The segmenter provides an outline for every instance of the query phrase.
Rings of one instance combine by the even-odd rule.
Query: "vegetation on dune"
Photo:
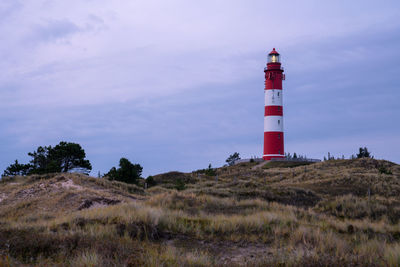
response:
[[[312,162],[300,161],[272,161],[263,165],[263,168],[266,169],[281,167],[284,168],[290,168],[300,166],[308,165],[312,164]]]
[[[372,158],[372,156],[370,152],[368,151],[367,147],[362,148],[361,146],[359,149],[359,153],[356,155],[358,159],[359,158]]]
[[[85,158],[86,156],[85,152],[79,144],[61,141],[56,147],[48,146],[39,146],[36,151],[27,154],[33,159],[27,164],[20,164],[16,159],[15,162],[5,169],[3,176],[12,176],[21,175],[40,174],[53,173],[75,171],[83,173],[89,173],[92,168],[91,163]]]
[[[210,176],[203,172],[184,173],[172,172],[151,177],[156,185],[146,190],[135,185],[71,174],[4,178],[0,184],[0,265],[33,264],[59,266],[398,266],[400,262],[400,202],[397,197],[400,192],[400,166],[390,162],[362,158],[351,160],[333,160],[302,166],[278,166],[263,168],[256,163],[243,163],[227,167],[214,169],[216,176]],[[185,185],[180,191],[176,190],[177,181],[182,181]],[[94,201],[99,198],[120,201],[116,202]],[[82,205],[87,199],[95,203],[87,207]],[[61,211],[61,206],[69,206]]]
[[[232,154],[226,159],[226,161],[230,167],[231,166],[234,165],[237,160],[240,160],[240,156],[238,152],[236,152]]]
[[[119,168],[112,167],[109,172],[103,176],[110,180],[114,180],[124,182],[129,184],[133,184],[138,183],[138,181],[141,175],[143,169],[141,165],[139,164],[132,164],[129,160],[125,158],[121,158],[119,162]]]

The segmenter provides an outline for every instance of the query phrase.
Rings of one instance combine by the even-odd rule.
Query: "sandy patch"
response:
[[[23,198],[29,198],[34,197],[37,193],[41,191],[41,189],[37,187],[32,187],[34,188],[30,188],[22,190],[17,193],[16,193],[15,197],[20,199]]]
[[[83,187],[74,183],[71,179],[69,179],[65,181],[60,183],[59,185],[64,188],[68,189],[72,189],[83,190]]]
[[[263,167],[268,161],[264,161],[266,162],[262,162],[256,165],[251,168],[252,170],[256,170]]]
[[[91,207],[90,205],[90,209],[92,209],[104,207],[108,206],[108,205],[100,203],[94,203]]]

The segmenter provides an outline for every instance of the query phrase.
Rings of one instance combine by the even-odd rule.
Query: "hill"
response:
[[[334,160],[300,166],[278,163],[246,163],[215,169],[214,176],[209,176],[202,170],[189,173],[172,172],[153,176],[157,185],[148,189],[132,185],[74,174],[58,174],[39,176],[3,178],[0,183],[0,266],[30,266],[34,264],[52,266],[288,266],[398,266],[400,262],[400,165],[386,161],[370,159]]]

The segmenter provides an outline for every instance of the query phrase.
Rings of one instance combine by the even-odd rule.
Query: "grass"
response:
[[[30,265],[65,266],[306,266],[398,266],[400,262],[400,247],[399,200],[395,196],[399,190],[400,168],[389,161],[363,160],[337,160],[290,168],[278,166],[269,169],[255,168],[256,164],[241,164],[216,170],[218,178],[197,174],[168,173],[164,184],[158,175],[158,186],[147,189],[78,175],[60,174],[45,176],[7,178],[0,183],[0,196],[5,196],[0,203],[0,266]],[[99,198],[120,201],[119,203],[79,209],[82,202]],[[180,191],[171,188],[175,179],[186,179],[185,189]],[[380,173],[382,166],[391,172]]]
[[[262,168],[264,169],[279,168],[277,167],[284,168],[291,168],[301,166],[306,166],[314,163],[310,162],[300,161],[270,161],[263,165]]]

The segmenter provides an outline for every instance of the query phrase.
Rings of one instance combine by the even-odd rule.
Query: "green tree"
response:
[[[359,149],[359,153],[357,154],[357,158],[370,158],[372,157],[370,153],[366,147],[362,148],[361,146]]]
[[[82,172],[88,173],[92,168],[90,161],[85,159],[86,155],[85,152],[79,144],[73,143],[61,142],[49,151],[49,159],[51,163],[55,163],[55,168],[59,169],[61,173],[62,172],[66,172],[74,170],[78,170]]]
[[[30,164],[21,164],[17,161],[19,160],[15,160],[15,163],[10,165],[11,166],[7,167],[3,174],[3,176],[12,176],[23,175],[21,176],[27,175],[32,167]]]
[[[240,160],[240,156],[238,152],[236,152],[232,154],[226,159],[226,161],[230,167],[231,166],[234,165],[237,160]]]
[[[125,158],[121,158],[119,162],[119,168],[112,167],[109,172],[104,175],[104,176],[108,177],[109,180],[115,180],[127,183],[137,183],[138,178],[139,179],[143,169],[139,164],[132,164],[129,160]]]
[[[150,187],[154,186],[158,183],[154,180],[154,177],[153,176],[149,176],[146,178],[146,182],[149,188]]]
[[[32,158],[29,164],[17,164],[17,161],[6,169],[5,174],[11,171],[15,172],[19,170],[22,175],[51,173],[58,172],[65,172],[76,171],[84,173],[89,173],[92,168],[89,160],[85,159],[86,155],[84,151],[80,145],[75,143],[63,142],[63,141],[54,147],[48,146],[39,146],[36,151],[30,152],[27,154]]]
[[[50,146],[43,146],[45,147],[39,146],[36,151],[27,153],[32,158],[30,162],[32,166],[32,168],[29,174],[39,174],[55,172],[60,172],[60,170],[55,168],[55,164],[54,162],[50,162],[49,153],[49,151],[53,148]]]

